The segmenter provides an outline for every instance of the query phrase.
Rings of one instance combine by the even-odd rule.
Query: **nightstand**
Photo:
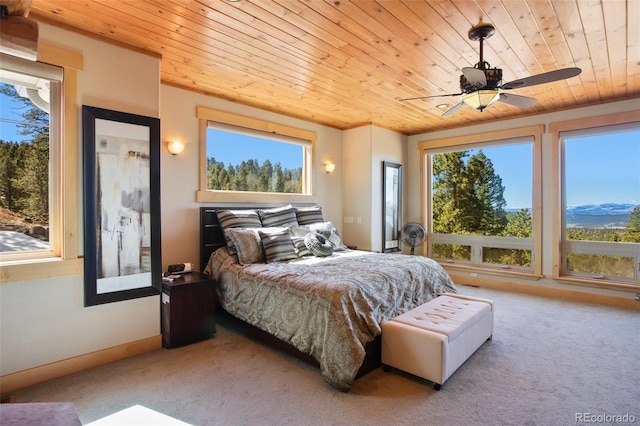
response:
[[[181,275],[172,282],[163,282],[161,309],[163,344],[164,348],[169,348],[183,345],[211,337],[216,332],[215,319],[215,298],[217,282],[207,275],[197,272],[192,272]]]

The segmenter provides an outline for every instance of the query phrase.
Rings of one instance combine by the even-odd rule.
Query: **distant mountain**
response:
[[[639,205],[620,203],[606,203],[597,205],[593,204],[589,205],[571,206],[566,208],[566,216],[567,226],[572,227],[595,228],[624,228],[626,225],[632,212],[635,207],[640,207]],[[506,212],[514,213],[522,209],[511,209],[507,208]]]
[[[621,228],[625,227],[632,212],[637,205],[629,204],[606,203],[597,205],[586,205],[567,207],[566,212],[566,216],[567,226],[572,227],[597,228]]]
[[[638,205],[628,204],[606,203],[595,205],[595,204],[575,206],[571,206],[567,207],[566,212],[569,215],[630,215],[633,210]]]

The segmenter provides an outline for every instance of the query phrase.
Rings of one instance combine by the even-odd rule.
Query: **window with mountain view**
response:
[[[640,132],[640,123],[633,123],[570,131],[560,133],[563,160],[562,191],[563,206],[562,227],[562,259],[561,274],[570,276],[598,280],[626,281],[635,283],[639,282],[640,254]]]
[[[62,77],[61,69],[43,64],[24,62],[5,57],[0,68],[0,249],[0,255],[44,256],[54,251],[56,235],[50,227],[58,200],[50,195],[56,189],[52,173],[56,173],[56,169],[51,170],[52,158],[58,158],[57,144],[52,143],[60,132],[57,126],[59,114],[59,82]]]
[[[448,263],[489,268],[511,269],[532,272],[534,268],[534,224],[533,217],[534,141],[532,136],[464,146],[428,149],[425,156],[428,172],[428,195],[431,219],[428,234],[428,256]]]

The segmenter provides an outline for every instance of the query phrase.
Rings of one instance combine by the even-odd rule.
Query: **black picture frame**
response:
[[[383,231],[382,248],[382,252],[389,253],[400,251],[400,235],[402,212],[402,165],[393,162],[383,161],[383,202],[382,227]]]
[[[82,109],[83,132],[84,238],[84,279],[85,307],[160,294],[162,286],[160,200],[160,119],[84,105]]]

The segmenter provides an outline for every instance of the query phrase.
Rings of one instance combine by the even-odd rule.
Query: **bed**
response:
[[[382,323],[446,292],[456,293],[457,289],[444,269],[433,260],[420,256],[374,253],[348,249],[341,240],[333,224],[324,220],[320,207],[294,207],[289,205],[276,208],[250,209],[201,208],[201,268],[219,282],[220,290],[219,303],[226,312],[271,336],[293,351],[304,355],[319,366],[323,378],[329,385],[341,391],[348,391],[358,375],[380,365],[379,344]]]

